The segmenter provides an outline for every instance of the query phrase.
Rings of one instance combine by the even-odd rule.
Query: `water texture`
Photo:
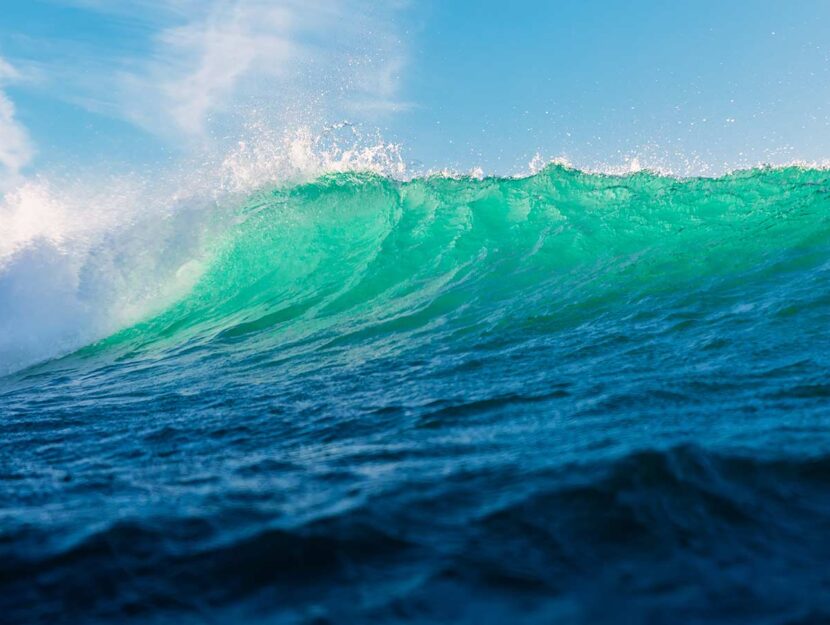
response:
[[[252,194],[205,235],[191,287],[159,309],[98,342],[30,367],[0,377],[0,620],[7,623],[830,623],[830,171],[810,168],[756,169],[714,178],[678,179],[645,172],[613,177],[553,165],[527,178],[418,178],[404,182],[372,174],[335,173],[305,184],[264,189]],[[15,327],[30,329],[5,288],[6,345],[31,344]],[[0,271],[0,287],[26,280],[13,262]],[[93,252],[80,270],[91,273],[102,259]]]

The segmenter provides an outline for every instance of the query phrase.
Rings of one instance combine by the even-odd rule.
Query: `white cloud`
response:
[[[22,168],[26,166],[32,159],[34,152],[28,133],[24,127],[17,119],[15,107],[11,99],[0,89],[0,186],[6,180],[17,176]],[[7,81],[18,80],[20,76],[16,69],[1,57],[0,60],[0,88]]]
[[[265,77],[278,76],[296,50],[289,36],[293,16],[284,7],[248,2],[230,3],[216,3],[202,15],[185,24],[164,28],[156,38],[156,50],[142,72],[122,75],[128,96],[125,103],[127,116],[145,127],[155,127],[161,122],[170,124],[176,129],[192,135],[204,132],[208,117],[229,103],[240,79],[253,70]]]
[[[397,100],[399,77],[405,64],[401,43],[396,34],[395,17],[402,4],[397,0],[370,2],[366,0],[212,0],[206,3],[189,0],[133,0],[121,6],[120,13],[131,10],[135,18],[147,11],[168,16],[168,24],[158,29],[152,39],[152,52],[148,58],[130,60],[126,68],[116,72],[116,99],[106,108],[153,132],[169,136],[202,137],[209,131],[212,120],[238,114],[240,109],[251,108],[251,102],[268,103],[270,115],[336,115],[343,112],[380,115],[404,109],[407,105]],[[75,0],[94,10],[111,11],[113,6],[93,0]]]
[[[0,58],[0,83],[5,80],[12,80],[20,78],[19,74],[15,68],[1,57]]]

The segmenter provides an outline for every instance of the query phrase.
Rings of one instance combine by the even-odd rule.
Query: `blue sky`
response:
[[[830,158],[830,3],[823,0],[674,2],[650,0],[580,2],[468,0],[123,0],[6,0],[0,22],[0,168],[8,175],[83,167],[138,168],[234,139],[253,118],[276,128],[350,120],[402,144],[407,158],[427,168],[482,169],[503,174],[522,170],[535,153],[546,159],[563,156],[578,166],[623,166],[633,158],[686,173],[711,172],[763,162],[824,161]]]

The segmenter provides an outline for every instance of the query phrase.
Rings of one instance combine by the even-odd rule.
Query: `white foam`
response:
[[[248,128],[248,139],[238,142],[225,156],[202,155],[172,168],[141,178],[135,176],[83,177],[74,180],[37,178],[23,181],[0,198],[0,375],[78,349],[164,309],[193,288],[234,218],[235,210],[249,193],[261,187],[308,181],[330,172],[368,171],[387,176],[404,176],[406,171],[398,146],[362,135],[349,124],[339,124],[315,134],[308,128],[276,133],[261,126]]]
[[[7,372],[75,349],[134,322],[174,299],[193,285],[194,273],[180,274],[179,268],[199,257],[206,223],[204,212],[195,200],[186,210],[162,211],[162,205],[142,202],[141,195],[117,191],[116,181],[108,194],[83,192],[76,187],[56,191],[53,184],[28,182],[4,197],[0,206],[0,223],[3,227],[0,239],[0,372]]]

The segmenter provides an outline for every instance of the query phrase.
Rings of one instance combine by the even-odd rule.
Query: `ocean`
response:
[[[801,624],[830,622],[830,170],[804,167],[756,168],[709,178],[678,178],[647,171],[612,176],[552,165],[525,177],[422,176],[405,180],[360,170],[325,173],[308,181],[260,186],[213,211],[170,211],[128,233],[83,238],[83,255],[60,237],[19,239],[0,265],[0,618],[3,623],[279,624],[410,623],[660,623]]]

